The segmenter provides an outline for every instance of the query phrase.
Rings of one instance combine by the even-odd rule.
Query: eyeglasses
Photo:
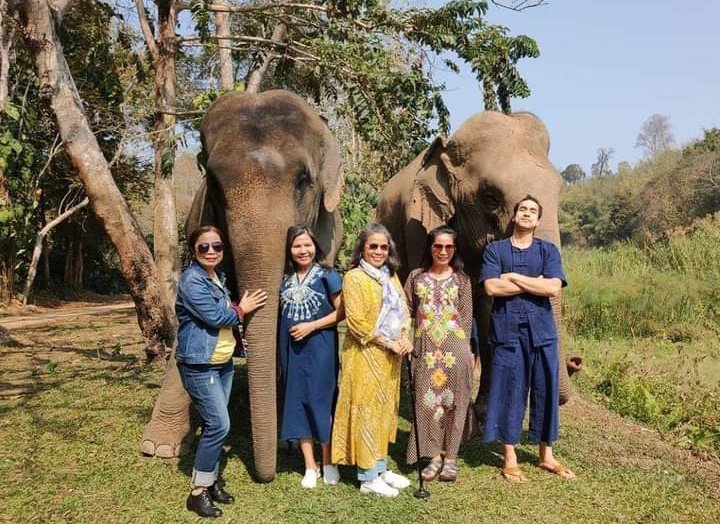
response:
[[[211,248],[217,253],[221,253],[224,248],[224,244],[221,242],[213,242],[211,243],[203,243],[197,244],[196,249],[198,253],[203,254],[207,254]]]
[[[453,244],[443,244],[436,243],[432,244],[432,249],[437,251],[441,251],[445,250],[446,252],[450,252],[455,250],[456,246]]]
[[[366,244],[366,247],[371,251],[375,251],[379,249],[380,251],[387,252],[389,251],[389,244],[388,244],[369,243],[371,244]]]

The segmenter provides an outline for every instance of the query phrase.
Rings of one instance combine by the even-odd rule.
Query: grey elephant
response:
[[[489,373],[492,359],[488,339],[491,300],[477,283],[484,247],[490,242],[511,234],[510,222],[514,204],[529,193],[543,204],[543,217],[535,234],[560,246],[558,211],[561,178],[548,159],[549,141],[547,130],[541,121],[531,113],[517,113],[510,115],[491,111],[476,114],[468,120],[448,139],[439,137],[403,170],[388,181],[380,197],[376,219],[389,229],[398,246],[402,265],[401,276],[403,280],[410,270],[420,265],[428,230],[446,223],[458,231],[458,250],[473,281],[473,307],[479,330],[481,364],[482,368],[480,389],[476,403],[477,411],[482,411],[489,385]],[[568,371],[579,369],[580,358],[573,357],[560,367],[560,403],[564,404],[573,393]],[[560,302],[558,298],[552,302],[556,321],[559,317]]]
[[[238,293],[244,290],[262,288],[270,293],[265,306],[246,319],[246,339],[249,347],[247,360],[255,474],[260,482],[272,481],[276,470],[277,427],[276,412],[276,337],[279,287],[283,272],[285,235],[289,226],[296,224],[310,224],[326,256],[326,262],[332,263],[342,238],[342,226],[337,208],[343,184],[338,146],[326,124],[302,98],[287,91],[275,90],[259,94],[229,93],[222,96],[209,108],[200,126],[202,147],[200,160],[206,171],[206,183],[196,194],[187,224],[189,231],[200,225],[212,224],[220,227],[229,243],[229,282],[234,281]],[[193,432],[189,418],[190,401],[182,387],[174,360],[171,359],[150,422],[145,429],[141,446],[144,453],[163,457],[176,456],[186,451]]]

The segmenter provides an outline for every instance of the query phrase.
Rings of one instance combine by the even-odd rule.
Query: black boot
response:
[[[219,517],[222,515],[222,511],[218,507],[214,506],[208,489],[203,489],[203,491],[197,495],[190,493],[187,499],[186,504],[187,509],[194,512],[203,517]]]
[[[211,497],[212,501],[217,502],[223,504],[233,504],[235,501],[234,497],[223,489],[217,481],[213,485],[207,488],[207,490]]]

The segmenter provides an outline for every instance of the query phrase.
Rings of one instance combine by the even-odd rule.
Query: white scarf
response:
[[[399,340],[408,316],[407,309],[403,298],[398,290],[392,285],[391,280],[390,272],[386,265],[379,268],[374,267],[363,259],[361,259],[359,267],[369,276],[379,283],[382,287],[382,306],[374,330],[376,335],[386,337],[391,340]]]

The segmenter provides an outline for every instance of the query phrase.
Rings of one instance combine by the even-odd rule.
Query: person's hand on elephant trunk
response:
[[[238,305],[244,315],[248,314],[264,306],[267,300],[268,293],[260,288],[251,293],[246,290]]]
[[[566,358],[566,364],[568,375],[572,376],[573,374],[582,370],[582,357],[578,356],[571,356]]]

